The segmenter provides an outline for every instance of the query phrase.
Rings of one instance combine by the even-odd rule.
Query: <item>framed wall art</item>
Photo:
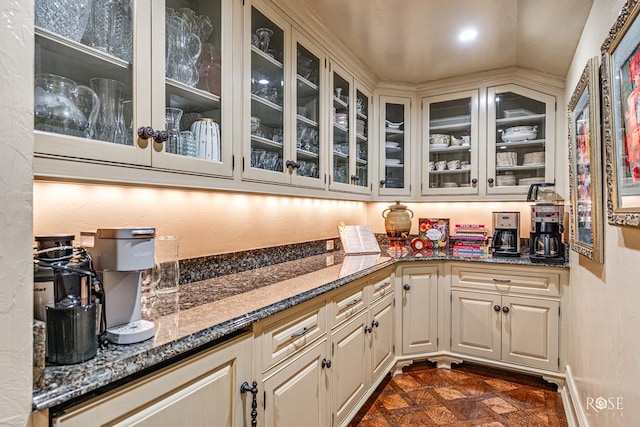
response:
[[[602,157],[600,134],[600,97],[598,57],[590,58],[584,69],[568,104],[569,148],[570,208],[570,245],[573,250],[599,263],[603,263],[603,234],[601,169]]]
[[[640,227],[640,20],[638,16],[640,5],[639,0],[628,0],[625,5],[601,48],[602,58],[602,71],[601,76],[602,88],[603,138],[605,146],[605,172],[607,188],[607,212],[608,222],[613,225]]]

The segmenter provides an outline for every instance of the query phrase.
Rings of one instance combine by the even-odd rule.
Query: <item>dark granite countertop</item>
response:
[[[156,323],[156,333],[154,338],[141,343],[129,345],[111,345],[105,349],[99,349],[96,357],[89,361],[74,365],[45,367],[45,387],[33,389],[33,409],[38,410],[70,403],[133,375],[146,372],[212,344],[228,336],[247,330],[253,323],[387,267],[391,268],[397,262],[415,262],[452,260],[521,265],[533,265],[527,255],[517,258],[500,258],[472,259],[434,253],[417,254],[410,251],[397,251],[386,248],[379,257],[368,258],[368,263],[354,262],[354,255],[346,256],[340,251],[317,255],[246,271],[181,285],[177,294],[147,299],[143,305],[143,317]],[[559,265],[534,264],[538,266],[568,267],[567,263]]]

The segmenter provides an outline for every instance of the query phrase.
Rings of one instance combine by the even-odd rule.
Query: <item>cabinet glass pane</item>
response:
[[[252,7],[251,56],[251,167],[274,171],[283,171],[283,154],[284,128],[283,124],[284,76],[283,56],[284,48],[284,31],[256,9]]]
[[[347,183],[351,182],[349,172],[350,157],[349,136],[349,102],[350,86],[349,82],[338,74],[334,72],[333,79],[333,106],[334,110],[333,133],[333,178],[335,182],[342,183]]]
[[[167,153],[220,162],[222,157],[220,120],[221,114],[221,4],[220,0],[205,2],[181,0],[168,0],[165,19],[166,39],[165,73],[166,77],[166,129],[169,136],[164,148]]]
[[[128,145],[133,145],[132,114],[132,71],[133,37],[132,5],[130,0],[118,1],[96,0],[92,2],[87,1],[65,2],[37,1],[35,11],[35,80],[34,129],[43,131]]]
[[[356,167],[355,184],[359,186],[367,187],[369,183],[368,171],[369,147],[369,98],[360,91],[356,89]]]
[[[405,107],[403,104],[385,103],[385,171],[384,178],[386,188],[405,188],[404,175],[404,168],[405,150],[409,149],[409,142],[405,140],[404,124],[405,114]]]
[[[297,46],[296,75],[296,131],[296,160],[297,164],[296,175],[314,178],[319,178],[319,157],[320,153],[319,146],[320,137],[319,130],[320,86],[320,63],[319,59],[298,42]]]
[[[428,155],[429,184],[430,188],[448,188],[469,187],[471,178],[471,144],[477,144],[477,141],[471,141],[471,97],[432,103],[429,106],[429,136],[425,143],[427,145]]]
[[[495,96],[496,124],[496,155],[495,185],[499,187],[503,186],[528,185],[533,183],[544,182],[545,172],[545,144],[546,104],[542,102],[511,92],[504,92]]]

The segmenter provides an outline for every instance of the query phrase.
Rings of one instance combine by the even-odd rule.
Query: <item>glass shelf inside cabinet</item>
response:
[[[359,90],[356,90],[356,139],[356,173],[354,179],[356,185],[366,187],[369,185],[368,169],[369,149],[369,98]]]
[[[319,122],[320,96],[319,80],[320,72],[320,59],[298,42],[296,48],[296,158],[296,175],[318,179],[320,171]]]
[[[452,100],[430,103],[429,108],[428,137],[424,144],[428,151],[428,158],[427,167],[429,171],[429,188],[450,188],[469,187],[471,183],[471,146],[478,141],[471,141],[471,98],[461,98]]]
[[[130,37],[125,39],[105,39],[99,29],[92,30],[89,26],[89,16],[80,23],[80,16],[75,16],[73,11],[65,11],[55,26],[40,16],[45,13],[36,6],[35,49],[34,130],[42,131],[127,145],[133,145],[133,137],[131,100],[133,95],[132,72],[131,7],[124,2],[111,12],[120,16],[122,29]]]
[[[166,85],[165,83],[167,115],[166,128],[170,138],[165,145],[167,153],[215,161],[220,161],[222,157],[221,134],[221,47],[220,43],[221,13],[221,0],[207,2],[167,0],[165,12],[166,46],[165,67]],[[202,139],[202,133],[213,134],[212,138]],[[174,114],[178,115],[178,119],[172,120]],[[206,144],[197,143],[205,140]]]
[[[333,106],[334,110],[333,123],[333,173],[334,181],[340,183],[348,183],[353,182],[350,175],[350,143],[349,124],[350,120],[349,113],[349,105],[350,83],[338,74],[334,72],[333,79]]]
[[[285,98],[283,57],[284,47],[284,31],[255,8],[252,8],[251,25],[251,167],[265,170],[282,172],[284,167],[284,112],[283,103]]]
[[[520,185],[529,186],[530,184],[544,182],[545,172],[545,151],[546,137],[545,133],[546,115],[546,104],[519,94],[511,92],[504,92],[495,96],[496,125],[495,182],[496,186],[511,186]]]
[[[385,186],[388,188],[405,188],[404,175],[404,168],[405,150],[409,148],[406,144],[404,128],[405,108],[403,104],[385,103]]]

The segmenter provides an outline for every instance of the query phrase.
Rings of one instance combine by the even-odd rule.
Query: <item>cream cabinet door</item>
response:
[[[285,366],[264,380],[264,421],[259,421],[258,425],[269,427],[298,427],[302,425],[306,427],[324,427],[328,426],[327,413],[327,404],[330,367],[325,364],[329,359],[327,352],[327,340],[321,340],[303,354],[289,362],[285,362]]]
[[[402,344],[403,354],[411,354],[428,352],[437,350],[437,292],[438,266],[429,266],[427,267],[407,267],[402,270]]]
[[[395,299],[391,297],[383,300],[371,308],[371,338],[370,343],[372,383],[386,373],[386,369],[395,356],[394,352],[395,344],[395,335],[394,322],[395,314],[394,305]]]
[[[501,337],[502,331],[501,316],[501,297],[497,295],[470,292],[452,291],[451,349],[453,351],[489,359],[499,360],[501,356]]]
[[[505,295],[502,299],[502,325],[503,329],[502,346],[502,360],[543,369],[559,370],[559,302],[532,298],[507,297]]]
[[[122,388],[98,397],[69,411],[60,417],[53,419],[52,425],[62,427],[113,426],[131,426],[168,427],[183,426],[222,427],[251,426],[251,394],[240,394],[241,384],[245,381],[251,383],[251,338],[246,338],[233,344],[198,355],[186,361],[136,381]]]
[[[332,388],[332,412],[335,416],[334,425],[338,425],[367,391],[370,383],[370,371],[367,347],[371,328],[368,322],[368,312],[364,311],[352,320],[332,334],[331,380]]]

